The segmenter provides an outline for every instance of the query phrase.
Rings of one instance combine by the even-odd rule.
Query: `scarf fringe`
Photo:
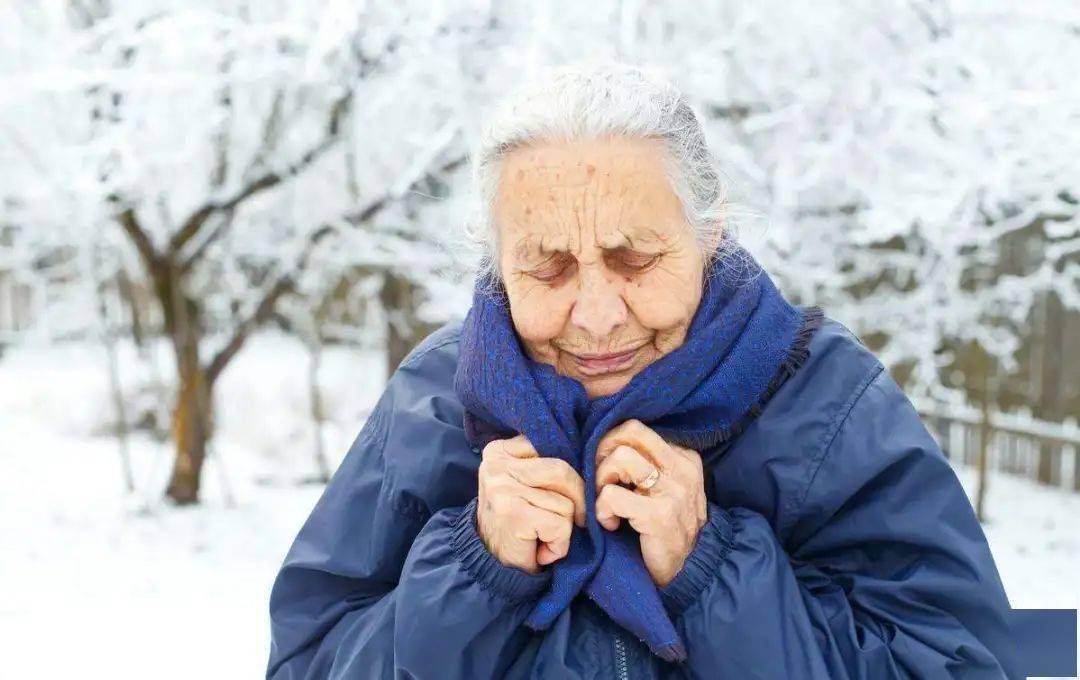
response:
[[[741,418],[729,427],[704,436],[685,437],[677,443],[702,452],[720,447],[740,435],[761,413],[769,401],[790,377],[805,363],[809,356],[809,345],[816,332],[824,322],[824,312],[820,306],[802,307],[802,321],[784,360],[778,368],[776,373],[758,400],[745,412]]]
[[[816,332],[821,326],[824,320],[824,314],[822,308],[815,306],[802,309],[802,323],[798,331],[784,361],[780,366],[772,380],[757,402],[748,410],[746,414],[730,428],[727,436],[721,439],[721,443],[741,434],[745,429],[764,409],[768,402],[780,388],[805,362],[809,356],[809,345]]]

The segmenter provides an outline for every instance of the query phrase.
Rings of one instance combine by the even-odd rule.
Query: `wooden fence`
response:
[[[991,430],[988,469],[1025,477],[1056,487],[1080,491],[1080,430],[1075,419],[1068,419],[1062,423],[1041,421],[1027,415],[990,412],[989,424]],[[980,450],[980,433],[983,423],[982,415],[977,408],[921,402],[915,404],[925,423],[947,456],[956,463],[973,466],[977,464]]]

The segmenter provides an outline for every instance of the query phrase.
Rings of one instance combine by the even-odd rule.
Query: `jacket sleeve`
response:
[[[534,574],[501,564],[484,546],[475,528],[475,484],[460,491],[462,502],[428,510],[422,499],[401,490],[409,485],[396,483],[395,445],[440,447],[425,410],[433,397],[429,386],[410,385],[412,368],[396,372],[372,414],[296,538],[274,582],[270,600],[271,648],[266,677],[276,680],[340,678],[470,678],[499,676],[524,646],[532,632],[521,626],[533,601],[551,578],[548,572]],[[413,464],[433,465],[414,455]],[[461,469],[462,478],[476,471]]]
[[[957,478],[898,386],[881,370],[865,386],[825,442],[820,460],[811,467],[802,498],[801,518],[783,543],[764,516],[744,508],[722,508],[710,502],[708,519],[682,571],[660,592],[688,648],[688,659],[674,676],[761,678],[1016,678],[1006,623],[1009,605],[981,528]]]

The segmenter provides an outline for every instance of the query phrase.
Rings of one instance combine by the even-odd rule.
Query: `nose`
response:
[[[626,322],[628,311],[618,283],[610,280],[601,272],[582,272],[579,281],[579,290],[571,315],[571,323],[585,331],[596,340],[601,341],[609,337],[615,329]]]

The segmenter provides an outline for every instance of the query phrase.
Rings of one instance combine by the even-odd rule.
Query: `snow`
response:
[[[307,357],[299,341],[269,331],[254,338],[223,377],[218,395],[220,435],[206,469],[203,502],[199,507],[175,508],[160,502],[160,491],[169,472],[170,448],[141,433],[130,441],[138,491],[133,497],[124,493],[115,439],[99,434],[109,406],[103,350],[98,345],[70,344],[10,350],[0,361],[0,539],[5,551],[0,567],[5,594],[0,600],[0,639],[4,639],[5,673],[10,677],[67,677],[104,674],[117,678],[261,677],[269,645],[267,602],[272,580],[288,547],[321,492],[319,486],[295,483],[313,471],[310,421],[307,417]],[[1073,522],[1080,514],[1080,494],[1044,488],[1024,480],[996,475],[991,480],[986,531],[1014,607],[1080,607],[1080,540]],[[340,461],[378,395],[383,379],[382,357],[376,353],[338,347],[326,349],[320,380],[332,424],[326,437],[328,453]],[[133,388],[138,356],[126,345],[121,350],[127,389]],[[970,490],[973,471],[961,468],[959,475]]]
[[[306,356],[299,342],[274,334],[262,334],[238,357],[219,385],[220,438],[206,468],[202,505],[176,509],[159,500],[169,471],[171,449],[142,434],[130,441],[138,492],[133,498],[125,494],[115,438],[91,435],[109,405],[103,351],[97,346],[74,345],[12,351],[0,360],[0,527],[1,560],[0,632],[8,659],[5,676],[53,678],[106,674],[116,678],[146,677],[148,668],[159,678],[188,678],[198,675],[226,678],[259,678],[264,671],[269,641],[267,602],[272,580],[290,543],[319,496],[322,487],[292,482],[314,472],[307,405]],[[336,420],[326,435],[327,450],[335,466],[360,427],[384,378],[382,356],[350,349],[326,349],[321,376],[327,410]]]
[[[858,333],[888,336],[880,353],[890,367],[909,361],[922,391],[940,391],[941,347],[978,340],[1010,372],[1030,314],[1052,290],[1070,310],[1080,308],[1080,214],[1074,188],[1080,185],[1080,135],[1069,134],[1080,114],[1074,63],[1080,63],[1075,1],[922,3],[735,3],[563,2],[542,11],[522,3],[427,3],[146,1],[64,10],[56,3],[0,3],[0,130],[0,185],[18,252],[37,255],[49,246],[104,250],[103,278],[118,269],[145,274],[145,263],[113,221],[118,208],[129,208],[149,241],[161,250],[197,210],[246,195],[218,239],[219,209],[183,249],[195,257],[188,281],[208,320],[231,320],[235,303],[249,308],[259,299],[251,270],[286,271],[298,265],[300,287],[315,298],[349,267],[404,269],[440,300],[446,285],[435,272],[461,264],[444,252],[476,201],[465,199],[466,166],[442,170],[476,143],[490,107],[509,90],[547,66],[587,57],[608,57],[654,66],[671,77],[700,115],[731,201],[726,227],[759,241],[758,256],[790,296],[823,306]],[[86,273],[45,285],[32,257],[12,258],[20,279],[67,302],[44,305],[45,293],[35,293],[34,308],[56,334],[93,327]],[[299,165],[302,170],[270,191],[244,192],[257,176]],[[304,267],[295,257],[327,225],[337,225]],[[352,102],[332,138],[324,131],[347,90]],[[343,227],[376,204],[384,206],[364,229]],[[432,173],[440,182],[415,181]]]
[[[1050,291],[1070,310],[1080,309],[1080,163],[1078,82],[1080,6],[1063,0],[1031,0],[1006,7],[970,0],[941,3],[652,3],[599,0],[584,4],[440,3],[259,2],[145,0],[138,3],[0,3],[0,309],[0,343],[27,343],[0,358],[0,579],[0,630],[13,676],[53,677],[106,667],[111,677],[186,676],[211,668],[220,677],[258,677],[267,653],[266,599],[271,578],[320,489],[297,483],[315,472],[305,352],[298,340],[264,332],[227,368],[215,396],[219,430],[205,474],[202,506],[178,510],[160,501],[171,462],[170,444],[140,432],[129,441],[137,492],[125,493],[102,346],[83,342],[36,346],[48,339],[97,336],[98,286],[122,274],[138,286],[148,285],[147,254],[115,221],[126,208],[158,255],[190,266],[182,284],[210,329],[230,328],[254,309],[272,281],[294,280],[303,299],[276,308],[309,338],[318,304],[346,272],[393,272],[418,282],[428,296],[417,313],[432,322],[466,310],[471,292],[452,275],[474,261],[458,229],[477,206],[462,159],[479,139],[489,107],[512,87],[551,65],[585,57],[610,57],[656,67],[670,76],[699,113],[731,202],[724,227],[739,234],[794,302],[819,304],[863,337],[888,337],[878,356],[890,367],[914,365],[911,391],[936,400],[961,395],[941,383],[958,347],[977,340],[1008,374],[1021,369],[1019,345],[1042,333]],[[997,475],[992,478],[986,530],[1014,606],[1078,607],[1080,496]],[[329,419],[322,434],[327,455],[340,458],[355,437],[385,378],[378,352],[328,348],[320,374]],[[146,356],[121,346],[125,397],[152,413],[168,397],[145,384],[149,375],[172,380],[167,346],[159,343]],[[365,277],[346,302],[379,329],[390,319],[379,305],[380,278]],[[126,336],[127,310],[107,283],[104,315]],[[193,214],[218,206],[184,246],[169,245]],[[266,190],[246,193],[256,179],[291,168],[297,172]],[[360,332],[348,319],[328,318],[322,326]],[[143,323],[160,327],[160,308],[152,301]],[[958,471],[970,491],[972,471]]]
[[[986,503],[987,516],[984,528],[1012,606],[1016,608],[1080,608],[1080,533],[1077,522],[1080,517],[1080,493],[1042,486],[1023,478],[996,473],[990,478]],[[972,467],[962,466],[957,472],[970,498],[974,498],[976,472]]]

